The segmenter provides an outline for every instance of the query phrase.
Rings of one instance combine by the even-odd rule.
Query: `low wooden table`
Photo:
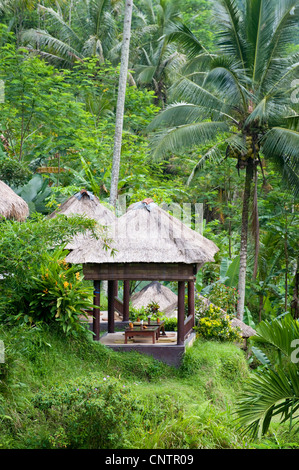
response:
[[[165,325],[164,327],[165,321],[160,321],[159,323],[156,321],[152,321],[152,320],[149,322],[143,322],[143,325],[147,326],[147,328],[158,327],[159,329],[159,337],[161,333],[164,336],[166,336],[165,329]],[[141,323],[139,322],[133,322],[133,325],[136,326],[140,326]]]
[[[124,343],[127,344],[127,340],[131,337],[138,336],[144,337],[148,336],[152,337],[153,343],[154,344],[159,337],[160,331],[160,327],[158,326],[154,326],[150,325],[152,326],[146,328],[142,328],[139,326],[135,326],[132,328],[126,328],[125,333],[125,339]]]

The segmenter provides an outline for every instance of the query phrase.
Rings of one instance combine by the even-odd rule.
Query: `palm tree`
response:
[[[253,337],[254,343],[259,342],[268,345],[277,353],[278,364],[274,365],[260,349],[252,347],[253,351],[263,367],[257,369],[247,385],[247,389],[241,395],[236,406],[239,423],[245,432],[251,433],[254,438],[260,434],[264,434],[268,431],[272,418],[277,415],[281,417],[281,422],[289,421],[290,430],[294,427],[299,417],[297,413],[299,409],[299,383],[298,379],[299,369],[299,360],[298,356],[299,348],[299,323],[289,314],[284,317],[275,319],[271,321],[262,321],[257,328],[257,336]]]
[[[47,19],[50,31],[42,29],[32,29],[23,31],[22,36],[23,43],[30,46],[49,61],[67,66],[71,66],[77,60],[86,57],[97,56],[102,63],[105,59],[109,59],[109,55],[112,48],[116,43],[117,25],[116,17],[121,0],[83,0],[79,2],[70,2],[64,10],[57,3],[57,12],[52,8],[39,5],[39,10]]]
[[[156,102],[162,106],[166,103],[167,97],[167,81],[169,84],[169,77],[173,77],[176,71],[181,67],[185,60],[185,56],[177,50],[176,46],[167,41],[166,34],[171,24],[180,24],[182,20],[175,1],[173,0],[159,0],[154,4],[153,0],[143,0],[140,9],[135,8],[134,20],[134,33],[132,39],[132,43],[135,47],[135,52],[132,56],[136,82],[140,85],[144,86],[155,91],[156,98]]]
[[[37,2],[36,0],[0,0],[0,20],[1,22],[6,20],[10,30],[14,30],[16,37],[17,45],[21,44],[20,43],[20,39],[21,33],[24,27],[24,24],[27,18],[28,22],[28,13],[33,12],[36,6]]]
[[[184,46],[189,53],[188,74],[183,75],[173,88],[171,104],[151,122],[149,130],[155,130],[153,141],[154,155],[158,157],[168,151],[175,152],[214,141],[208,152],[201,158],[190,176],[189,182],[197,169],[209,158],[213,158],[220,163],[223,158],[234,157],[238,171],[245,170],[242,217],[239,281],[239,299],[237,313],[238,318],[242,319],[244,310],[247,255],[247,240],[249,204],[253,179],[259,168],[263,172],[261,157],[274,161],[284,180],[298,194],[299,185],[298,168],[298,148],[299,144],[298,117],[293,109],[291,99],[293,79],[299,66],[297,54],[286,54],[285,50],[294,37],[299,17],[299,0],[246,0],[240,9],[238,0],[215,0],[217,20],[221,27],[219,34],[217,55],[209,53],[186,26],[174,25],[168,39]],[[219,149],[225,143],[227,149],[224,157]],[[295,123],[295,128],[289,126],[290,122]]]

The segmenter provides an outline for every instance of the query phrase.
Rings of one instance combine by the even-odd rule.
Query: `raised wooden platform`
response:
[[[132,342],[124,345],[124,338],[122,331],[118,333],[106,333],[101,337],[100,342],[113,350],[120,352],[124,352],[135,351],[141,354],[146,354],[151,356],[158,360],[175,367],[179,367],[184,353],[187,347],[190,347],[193,343],[196,337],[195,331],[191,333],[182,345],[178,345],[176,341],[176,334],[173,342],[166,342],[164,338],[163,342],[158,341],[154,344],[147,342]],[[120,341],[123,336],[123,342],[117,343],[118,339]],[[166,338],[169,333],[170,332],[166,332]]]

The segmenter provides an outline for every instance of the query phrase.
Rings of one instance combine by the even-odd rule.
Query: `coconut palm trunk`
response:
[[[241,234],[240,257],[239,277],[238,286],[238,295],[237,318],[243,320],[244,307],[245,303],[246,273],[247,263],[247,253],[248,231],[249,210],[251,189],[251,184],[253,176],[253,164],[251,160],[248,160],[248,164],[246,168],[246,173],[245,186],[243,196],[242,221]]]
[[[124,17],[123,38],[120,70],[118,94],[116,114],[113,159],[111,180],[110,197],[109,203],[115,207],[117,198],[121,152],[122,138],[123,124],[125,101],[126,87],[128,70],[129,52],[131,32],[131,23],[133,4],[133,0],[126,0]]]

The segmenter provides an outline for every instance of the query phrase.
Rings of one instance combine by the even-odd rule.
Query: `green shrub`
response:
[[[220,283],[215,283],[209,295],[209,300],[214,304],[218,306],[229,314],[234,314],[237,308],[238,294],[236,288],[228,286],[224,284]]]
[[[164,326],[167,331],[177,331],[177,317],[169,318],[163,314],[160,310],[160,305],[154,302],[150,302],[146,307],[139,308],[141,309],[136,309],[132,307],[130,309],[130,320],[134,322],[138,320],[148,321],[148,317],[150,316],[151,320],[156,321],[158,317],[161,320],[165,322]]]
[[[35,285],[34,277],[39,277],[44,266],[48,265],[50,253],[57,253],[52,247],[64,247],[76,234],[91,230],[95,237],[99,235],[95,232],[95,221],[81,216],[68,217],[60,215],[52,219],[48,219],[40,214],[35,213],[23,223],[7,220],[1,221],[2,236],[0,238],[0,272],[5,274],[0,283],[0,321],[13,321],[16,317],[20,323],[20,319],[16,316],[20,313],[23,321],[27,314],[27,322],[30,315],[31,290]]]
[[[222,341],[243,341],[240,333],[240,329],[231,326],[231,319],[229,315],[222,312],[220,308],[210,304],[208,308],[205,311],[200,317],[196,316],[196,325],[194,328],[198,336],[202,337],[209,340],[216,339]]]
[[[117,378],[93,376],[71,381],[63,385],[54,387],[50,390],[37,393],[33,400],[34,405],[47,421],[50,432],[48,438],[48,447],[53,448],[76,448],[101,449],[120,448],[125,442],[125,436],[133,421],[133,416],[132,412],[134,401],[129,388]],[[56,423],[60,423],[58,429]]]
[[[35,283],[31,289],[30,295],[32,299],[30,303],[30,317],[33,322],[41,320],[47,323],[55,321],[61,325],[63,332],[67,334],[79,329],[85,329],[80,320],[80,315],[84,314],[84,310],[91,310],[93,305],[92,298],[92,287],[86,286],[83,282],[83,276],[77,266],[70,266],[65,262],[64,257],[68,253],[58,249],[52,256],[48,255],[48,262],[41,266],[41,272],[39,276],[33,278]]]

